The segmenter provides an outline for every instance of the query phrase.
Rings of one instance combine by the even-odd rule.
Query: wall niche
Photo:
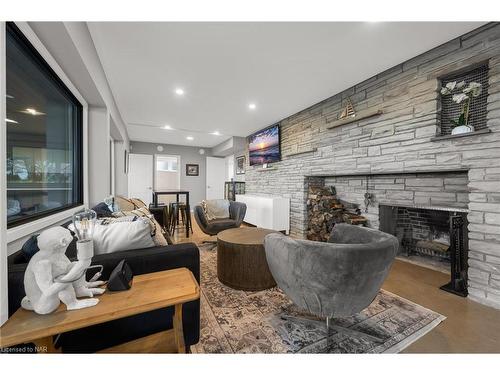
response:
[[[469,120],[468,124],[474,126],[474,131],[483,131],[487,130],[487,104],[489,76],[489,67],[487,62],[478,66],[476,66],[465,71],[456,72],[440,78],[442,88],[451,82],[465,82],[465,88],[471,82],[476,82],[482,84],[482,90],[480,95],[472,100],[469,111]],[[453,102],[453,95],[440,95],[441,104],[440,121],[441,136],[446,136],[451,134],[453,127],[451,120],[457,120],[461,113],[463,104]],[[463,90],[455,90],[454,93],[459,94]]]

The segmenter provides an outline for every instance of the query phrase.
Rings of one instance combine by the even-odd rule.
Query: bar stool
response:
[[[187,223],[187,227],[189,231],[193,234],[192,223],[191,216],[190,205],[189,204],[185,204],[185,212]]]
[[[171,202],[169,205],[169,210],[170,214],[169,221],[169,231],[173,234],[177,228],[182,223],[183,226],[187,226],[187,230],[193,233],[191,222],[190,210],[189,205],[183,202]]]

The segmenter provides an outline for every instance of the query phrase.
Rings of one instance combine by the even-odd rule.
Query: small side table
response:
[[[263,244],[265,235],[278,232],[261,228],[247,227],[243,227],[221,231],[217,237],[217,275],[220,282],[234,289],[249,291],[258,291],[275,287],[276,283],[269,269]]]
[[[21,308],[16,311],[11,317],[0,329],[0,348],[32,342],[40,349],[36,352],[57,352],[53,345],[52,336],[62,333],[130,316],[166,307],[174,306],[175,310],[173,321],[173,328],[175,341],[178,353],[185,353],[185,347],[182,322],[182,307],[184,303],[200,298],[199,286],[192,273],[186,267],[170,270],[140,275],[134,277],[132,289],[121,292],[108,292],[98,297],[100,301],[96,306],[79,310],[67,311],[63,303],[54,313],[46,315],[39,315],[32,311],[28,311]]]

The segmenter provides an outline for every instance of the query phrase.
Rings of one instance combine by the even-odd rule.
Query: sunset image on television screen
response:
[[[251,136],[249,142],[249,157],[250,165],[269,163],[279,161],[280,156],[279,143],[279,126],[273,126]]]

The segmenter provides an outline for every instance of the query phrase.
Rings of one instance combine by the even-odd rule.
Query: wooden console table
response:
[[[57,352],[52,341],[52,336],[62,333],[118,319],[166,307],[174,306],[175,310],[173,321],[173,333],[178,353],[185,353],[185,347],[182,323],[182,304],[200,298],[199,285],[191,272],[186,267],[170,270],[134,276],[132,288],[126,291],[118,292],[106,292],[97,298],[101,301],[95,306],[79,310],[67,311],[63,303],[54,313],[46,315],[39,315],[34,312],[19,308],[0,329],[0,348],[31,342],[35,343],[39,352]]]

